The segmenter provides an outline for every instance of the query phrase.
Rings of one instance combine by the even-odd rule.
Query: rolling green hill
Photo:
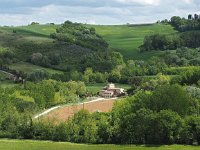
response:
[[[91,67],[101,71],[102,67],[101,63],[111,64],[110,59],[106,59],[106,56],[111,56],[107,51],[107,43],[99,36],[95,32],[92,28],[88,28],[81,24],[73,23],[68,21],[61,25],[34,25],[14,27],[0,27],[0,45],[1,49],[9,49],[12,53],[8,55],[13,57],[3,61],[5,65],[7,61],[7,63],[19,61],[30,62],[36,65],[67,71],[75,69],[76,70],[85,70],[86,67]],[[35,59],[34,62],[31,60]],[[107,69],[107,71],[111,69]]]
[[[110,48],[120,52],[124,57],[126,59],[143,59],[145,60],[153,56],[158,56],[162,54],[164,52],[159,51],[155,52],[138,53],[138,47],[142,44],[145,36],[148,35],[156,33],[165,34],[169,34],[176,33],[176,32],[171,25],[159,24],[145,24],[143,25],[86,25],[89,27],[93,27],[95,28],[97,33],[101,35],[109,44]],[[57,28],[61,25],[31,25],[27,26],[21,26],[13,28],[3,27],[0,28],[0,33],[3,31],[10,33],[14,30],[16,30],[18,34],[24,37],[24,39],[36,41],[41,42],[41,41],[50,42],[53,40],[49,38],[49,34],[56,32],[56,28]]]
[[[142,25],[87,25],[87,26],[95,28],[97,33],[101,35],[109,44],[110,48],[120,52],[124,57],[126,59],[143,59],[145,60],[153,56],[158,56],[162,54],[164,53],[162,52],[152,52],[140,53],[138,52],[138,48],[143,42],[145,36],[148,35],[157,33],[164,34],[170,34],[178,32],[176,31],[175,31],[173,27],[171,25],[159,24],[148,24],[144,25],[140,24]],[[22,33],[23,32],[27,34],[28,33],[33,33],[36,35],[43,37],[48,37],[50,33],[55,32],[57,27],[59,27],[59,25],[35,25],[33,26],[27,26],[17,27],[17,29],[20,29]]]
[[[103,36],[103,37],[109,44],[111,48],[115,49],[121,53],[124,57],[126,59],[143,59],[145,60],[153,56],[158,56],[163,53],[161,51],[153,52],[139,53],[137,50],[140,45],[142,45],[145,36],[148,35],[157,33],[164,34],[169,34],[176,33],[176,32],[171,25],[159,24],[149,24],[145,25],[122,25],[116,26],[112,25],[108,26],[98,25],[100,26],[94,26],[97,32],[98,33]]]

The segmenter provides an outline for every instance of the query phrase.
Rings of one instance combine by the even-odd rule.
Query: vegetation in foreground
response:
[[[39,141],[32,141],[24,140],[26,141],[20,140],[0,140],[0,150],[43,150],[56,150],[54,149],[65,150],[69,149],[72,150],[100,150],[104,149],[109,150],[147,150],[145,149],[152,150],[169,150],[167,149],[175,150],[179,149],[184,150],[198,150],[199,148],[199,146],[188,146],[180,145],[162,146],[152,146],[126,145],[92,145],[82,144],[64,143],[59,143],[44,141],[43,142]]]

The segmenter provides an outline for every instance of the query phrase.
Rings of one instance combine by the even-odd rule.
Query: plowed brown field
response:
[[[102,100],[91,102],[87,102],[82,104],[78,104],[74,105],[61,107],[48,113],[48,114],[40,118],[45,119],[47,119],[56,122],[62,122],[67,120],[73,116],[76,113],[82,109],[85,109],[92,113],[93,112],[99,111],[100,112],[107,112],[111,111],[111,110],[116,99],[113,99],[109,100]]]

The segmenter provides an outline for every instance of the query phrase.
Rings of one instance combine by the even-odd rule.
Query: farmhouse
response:
[[[115,84],[111,84],[113,83],[109,84],[103,88],[104,89],[100,91],[99,94],[100,96],[106,98],[117,97],[121,96],[126,95],[126,93],[124,89],[122,88],[117,88],[116,89]]]

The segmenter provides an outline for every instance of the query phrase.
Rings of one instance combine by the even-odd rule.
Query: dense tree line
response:
[[[144,40],[143,45],[140,46],[140,50],[141,52],[155,50],[174,50],[178,48],[185,47],[195,48],[200,47],[200,15],[195,14],[193,18],[192,14],[188,15],[188,19],[182,18],[178,16],[173,16],[170,21],[163,21],[163,22],[171,24],[174,28],[180,32],[180,33],[175,34],[171,35],[163,35],[157,34],[145,36]]]
[[[25,112],[26,110],[35,111],[43,109],[48,108],[55,105],[67,103],[74,103],[79,101],[85,97],[86,92],[86,88],[84,83],[82,82],[68,81],[70,82],[61,82],[53,80],[45,80],[35,83],[31,82],[27,82],[22,86],[18,86],[11,88],[5,89],[1,89],[2,91],[1,96],[5,94],[5,95],[9,95],[10,98],[19,112]]]
[[[145,36],[143,45],[140,46],[140,50],[141,52],[155,50],[171,50],[176,49],[182,46],[183,44],[183,42],[178,35],[169,35],[153,34],[155,35]]]
[[[196,14],[193,16],[190,14],[189,14],[187,19],[179,17],[180,16],[173,16],[169,22],[172,25],[179,31],[183,32],[186,31],[196,30],[200,30],[200,15]]]
[[[143,45],[140,46],[140,52],[156,50],[175,50],[175,49],[183,47],[196,48],[200,47],[200,31],[189,31],[174,35],[166,35],[156,34],[148,36],[145,37]]]
[[[66,141],[80,143],[94,143],[139,144],[200,144],[200,132],[199,128],[200,124],[199,112],[200,100],[193,94],[194,90],[188,94],[184,88],[178,85],[172,85],[167,84],[163,85],[159,85],[154,91],[140,91],[135,95],[119,101],[116,103],[113,109],[110,113],[96,113],[90,114],[87,110],[82,110],[76,114],[73,118],[65,122],[58,124],[53,124],[50,122],[32,120],[27,113],[19,113],[13,104],[10,97],[5,97],[2,91],[0,102],[5,104],[3,105],[7,107],[0,107],[2,114],[0,118],[0,137],[6,137],[19,138],[43,140]],[[11,109],[9,108],[13,108],[12,113],[9,113]]]
[[[174,52],[167,51],[165,54],[164,58],[165,62],[168,66],[196,66],[200,65],[200,49],[198,48],[194,49],[186,48],[180,48],[178,49]]]

